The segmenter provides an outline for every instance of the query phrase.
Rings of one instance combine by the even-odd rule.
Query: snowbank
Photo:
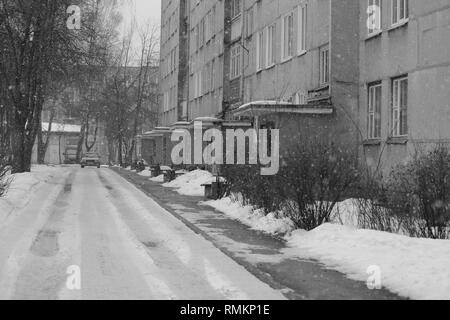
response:
[[[204,196],[204,187],[202,187],[202,184],[211,183],[215,178],[210,172],[201,170],[195,170],[179,177],[173,181],[168,183],[163,184],[164,187],[175,188],[178,193],[182,195],[193,196]]]
[[[377,231],[363,230],[332,224],[326,224],[310,232],[300,230],[293,232],[291,236],[287,237],[289,248],[284,251],[286,255],[300,258],[313,259],[317,260],[329,267],[346,274],[354,280],[367,281],[369,277],[367,271],[370,266],[377,266],[381,272],[381,285],[398,294],[415,299],[450,299],[450,241],[444,240],[419,239]]]
[[[4,222],[7,217],[16,209],[24,208],[29,201],[33,190],[41,183],[49,180],[57,169],[53,167],[41,166],[33,166],[31,173],[26,173],[10,175],[8,178],[11,182],[7,192],[3,197],[0,197],[0,224]]]
[[[381,285],[391,291],[403,296],[415,299],[450,299],[450,241],[444,240],[419,239],[383,232],[357,229],[357,208],[355,199],[348,200],[338,204],[333,213],[333,221],[337,224],[326,224],[308,232],[301,230],[294,231],[294,226],[291,220],[287,218],[276,218],[274,214],[265,215],[249,206],[245,207],[229,198],[225,198],[220,200],[203,202],[202,204],[210,206],[254,229],[272,234],[284,235],[289,247],[283,251],[284,259],[296,258],[317,260],[322,263],[328,268],[342,272],[352,279],[365,282],[369,279],[368,269],[372,267],[379,268],[381,275]]]
[[[277,218],[275,214],[273,213],[266,215],[260,210],[255,210],[250,206],[242,206],[239,201],[234,201],[230,198],[219,199],[221,200],[203,202],[202,204],[210,206],[234,219],[239,221],[253,229],[275,235],[290,233],[294,228],[292,221],[288,218]]]
[[[148,170],[145,170],[139,173],[138,174],[143,177],[150,177],[152,176],[152,172]]]
[[[159,183],[163,183],[164,181],[164,175],[159,175],[158,177],[154,177],[148,180]]]

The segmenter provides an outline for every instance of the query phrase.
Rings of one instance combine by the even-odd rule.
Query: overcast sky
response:
[[[161,0],[128,0],[124,6],[123,11],[124,17],[125,19],[130,18],[134,16],[134,10],[139,21],[146,21],[150,19],[156,23],[160,23],[161,11]]]
[[[150,23],[159,27],[161,18],[161,0],[124,0],[122,7],[122,14],[124,19],[121,27],[120,28],[122,35],[126,34],[129,29],[131,24],[136,17],[137,23],[141,26],[145,23]],[[139,51],[137,48],[139,47],[140,41],[137,34],[135,34],[133,39],[135,51]]]

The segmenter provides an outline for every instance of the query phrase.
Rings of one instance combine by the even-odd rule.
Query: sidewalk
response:
[[[318,262],[294,259],[284,260],[281,250],[286,248],[285,241],[251,229],[237,221],[231,219],[210,207],[199,204],[205,200],[201,197],[183,196],[174,191],[137,174],[132,171],[113,168],[111,169],[135,185],[152,198],[161,206],[182,221],[195,232],[210,241],[219,249],[261,280],[281,291],[288,299],[323,299],[327,300],[344,299],[371,300],[402,299],[396,295],[386,290],[369,290],[365,283],[351,280],[341,273],[323,268]]]

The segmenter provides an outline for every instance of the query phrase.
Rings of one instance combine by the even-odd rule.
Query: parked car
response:
[[[81,168],[83,168],[87,166],[95,166],[98,168],[100,168],[101,164],[99,155],[96,153],[87,153],[82,157],[81,162]]]

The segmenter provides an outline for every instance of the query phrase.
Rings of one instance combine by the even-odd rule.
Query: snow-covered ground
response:
[[[362,230],[335,224],[326,224],[310,232],[296,231],[288,238],[290,248],[285,251],[286,255],[295,257],[317,259],[328,267],[343,272],[353,279],[364,281],[368,280],[368,268],[375,267],[380,273],[381,285],[398,294],[415,299],[450,299],[450,241],[444,240],[419,239],[377,231],[367,230]]]
[[[215,178],[210,172],[201,170],[195,170],[179,177],[173,181],[168,183],[163,184],[164,187],[177,189],[176,190],[180,195],[197,196],[204,196],[204,187],[202,187],[202,184],[210,183],[214,181]]]
[[[77,167],[33,168],[33,173],[17,176],[11,192],[5,200],[23,200],[23,207],[15,207],[9,219],[0,228],[0,299],[184,299],[188,300],[223,299],[254,299],[261,300],[284,299],[283,295],[260,280],[219,250],[211,243],[191,230],[141,191],[108,169],[93,169],[82,170]],[[66,285],[76,275],[67,271],[78,269],[81,288],[73,290]]]
[[[151,177],[152,175],[151,171],[149,170],[145,170],[139,173],[138,174],[143,177]]]
[[[10,181],[9,187],[6,193],[3,197],[0,197],[0,225],[16,211],[26,206],[30,200],[30,198],[33,194],[33,191],[53,177],[58,171],[57,167],[41,166],[33,166],[31,173],[26,173],[10,175],[5,179]]]
[[[164,175],[159,175],[158,177],[150,178],[149,180],[153,182],[162,183],[164,182]]]
[[[416,299],[450,299],[450,241],[443,240],[418,239],[383,232],[368,230],[358,230],[354,200],[349,200],[339,203],[333,215],[334,224],[326,224],[310,232],[299,230],[293,231],[293,223],[287,218],[277,218],[273,213],[266,216],[259,210],[253,210],[250,206],[245,207],[229,198],[215,201],[209,201],[204,203],[249,226],[253,229],[262,231],[272,234],[284,234],[289,248],[284,251],[284,258],[312,259],[320,262],[328,268],[340,271],[352,279],[366,282],[370,276],[369,272],[379,272],[381,285],[400,295]]]
[[[260,210],[255,210],[250,206],[243,206],[238,202],[228,197],[214,201],[214,200],[202,202],[202,204],[210,206],[234,219],[239,221],[253,229],[275,235],[284,235],[294,230],[294,226],[292,222],[289,218],[279,218],[273,213],[266,215]]]

